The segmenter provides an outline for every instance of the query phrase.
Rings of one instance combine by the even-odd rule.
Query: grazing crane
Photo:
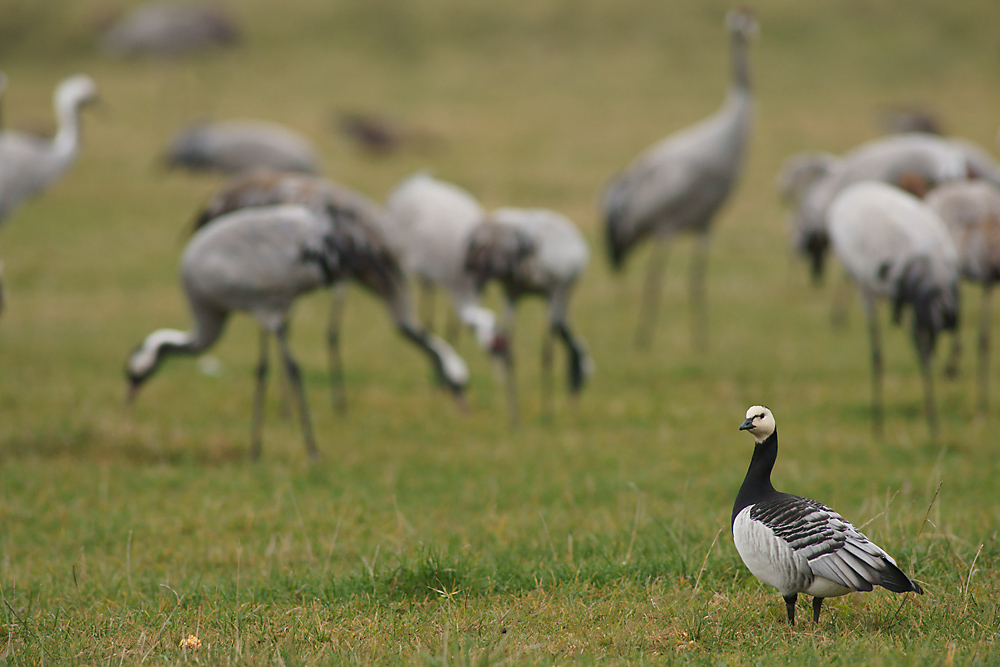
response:
[[[704,280],[711,223],[716,213],[727,199],[739,177],[754,115],[754,104],[747,53],[749,39],[757,30],[756,22],[747,10],[732,10],[726,20],[731,39],[733,81],[722,107],[713,115],[697,124],[667,137],[642,154],[607,186],[602,203],[606,224],[606,239],[613,269],[621,270],[628,252],[640,241],[652,235],[656,242],[647,275],[636,342],[641,348],[649,345],[656,318],[667,242],[677,233],[690,232],[697,235],[690,279],[691,301],[694,312],[694,337],[696,346],[707,344],[707,326],[704,299]]]
[[[984,180],[946,184],[932,191],[926,199],[927,205],[937,213],[945,223],[957,247],[961,274],[967,280],[981,284],[983,288],[978,348],[979,363],[978,376],[979,396],[978,405],[981,415],[988,411],[989,359],[993,287],[1000,278],[1000,188]],[[952,359],[957,363],[959,348],[957,335],[953,340]]]
[[[97,100],[97,88],[92,79],[85,75],[76,75],[63,80],[56,88],[53,100],[58,123],[58,131],[54,138],[50,140],[11,130],[0,131],[0,225],[26,200],[36,195],[55,182],[67,171],[77,158],[80,146],[80,129],[79,110],[85,105]]]
[[[966,153],[961,146],[947,139],[925,133],[911,133],[884,137],[864,144],[846,153],[840,158],[826,154],[807,153],[794,156],[786,162],[779,179],[779,186],[793,204],[792,229],[792,243],[797,252],[809,257],[814,283],[821,280],[830,243],[828,228],[828,212],[833,201],[847,186],[862,181],[879,181],[895,185],[921,197],[936,186],[949,181],[965,179],[969,173]]]
[[[120,57],[135,56],[171,57],[213,46],[224,46],[238,41],[240,33],[235,21],[221,6],[206,3],[170,2],[161,0],[137,6],[108,29],[101,37],[101,48],[107,54]]]
[[[194,328],[186,332],[163,328],[148,335],[129,357],[126,372],[129,383],[128,403],[132,402],[139,387],[153,375],[166,357],[178,354],[200,354],[218,340],[230,312],[243,311],[255,316],[261,326],[260,353],[252,419],[251,457],[259,458],[270,335],[276,336],[287,374],[295,396],[308,456],[315,461],[318,457],[300,374],[287,342],[288,313],[296,297],[349,276],[374,286],[399,275],[394,260],[369,230],[354,219],[331,208],[322,214],[297,204],[235,210],[198,230],[188,243],[181,261],[182,281],[194,320]],[[442,353],[443,377],[468,376],[460,357]],[[433,346],[433,341],[423,340],[424,345]],[[451,388],[457,393],[462,389],[456,385]]]
[[[473,233],[485,218],[485,211],[471,195],[457,186],[436,179],[425,173],[418,173],[399,184],[388,199],[389,220],[391,227],[388,238],[407,274],[417,277],[426,293],[434,286],[440,287],[448,293],[459,322],[473,330],[478,344],[500,362],[506,376],[505,381],[510,387],[512,360],[507,334],[499,328],[495,313],[480,304],[480,278],[466,267],[469,246]],[[509,414],[514,418],[517,409],[509,405]]]
[[[228,213],[238,209],[285,204],[301,204],[317,212],[334,211],[337,216],[348,217],[369,234],[368,243],[373,247],[381,246],[380,257],[393,256],[385,241],[387,226],[385,209],[358,192],[327,179],[299,174],[282,174],[259,170],[232,179],[206,204],[195,220],[195,230]],[[465,386],[468,374],[465,364],[446,342],[426,332],[413,314],[405,277],[396,261],[382,261],[370,264],[369,273],[360,276],[361,284],[385,301],[400,332],[429,356],[443,384],[456,390],[456,397],[462,398],[458,390]],[[327,337],[329,365],[335,408],[342,413],[347,410],[339,342],[339,334],[344,296],[342,283],[335,286]]]
[[[762,582],[778,589],[784,600],[789,624],[795,626],[795,603],[800,592],[813,596],[813,622],[818,623],[823,600],[856,591],[872,591],[876,584],[896,593],[914,592],[922,595],[923,589],[900,569],[893,558],[834,510],[817,501],[776,491],[771,483],[771,473],[777,457],[778,441],[775,421],[770,410],[762,406],[751,406],[739,430],[747,430],[754,437],[755,447],[747,473],[735,500],[731,523],[735,544],[743,561],[754,576]]]
[[[210,123],[206,122],[196,123],[177,132],[170,142],[165,159],[168,166],[183,167],[194,170],[214,170],[230,174],[261,168],[282,172],[320,173],[321,168],[317,150],[306,138],[286,127],[275,123],[253,120],[233,120]]]
[[[927,416],[932,434],[937,434],[937,419],[930,362],[937,336],[942,330],[956,330],[958,322],[958,254],[945,226],[937,214],[921,201],[903,190],[881,182],[869,181],[852,184],[843,190],[830,207],[829,230],[835,253],[858,287],[869,324],[872,353],[873,388],[873,425],[877,436],[882,434],[882,359],[876,299],[892,299],[895,322],[899,322],[904,306],[913,308],[913,333],[924,380]]]
[[[553,337],[557,336],[566,347],[568,360],[568,384],[571,395],[577,395],[592,372],[593,364],[584,341],[572,332],[568,318],[568,306],[573,287],[588,263],[589,253],[586,241],[573,223],[561,214],[545,209],[500,208],[493,211],[470,233],[465,261],[465,270],[473,275],[479,293],[490,280],[497,280],[503,288],[505,299],[504,317],[500,330],[508,337],[508,346],[513,333],[516,301],[523,295],[537,294],[549,301],[549,326],[544,337],[542,359],[542,388],[543,412],[551,415]],[[509,415],[512,423],[518,422],[518,406],[513,366],[506,369]],[[505,358],[512,365],[513,356],[511,352]]]

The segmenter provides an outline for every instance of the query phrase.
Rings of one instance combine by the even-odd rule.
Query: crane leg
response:
[[[339,341],[343,312],[346,301],[347,285],[342,283],[334,286],[332,290],[332,300],[327,332],[328,360],[333,405],[336,412],[343,416],[347,411],[346,393]]]
[[[708,347],[708,327],[707,304],[705,292],[705,284],[710,236],[707,232],[697,235],[692,259],[690,281],[690,302],[692,322],[692,348],[701,351],[706,351]]]
[[[841,329],[845,327],[847,323],[847,316],[853,284],[853,279],[845,269],[842,273],[842,279],[835,285],[831,310],[831,326],[835,329]]]
[[[429,333],[433,332],[435,286],[428,280],[421,278],[419,281],[419,304],[420,316],[424,329]]]
[[[301,423],[306,448],[310,461],[316,461],[319,457],[319,453],[315,443],[308,407],[306,401],[300,370],[290,351],[287,341],[287,327],[283,324],[276,333],[283,359],[287,376],[289,380],[297,406]]]
[[[261,326],[260,335],[260,347],[259,360],[256,372],[256,382],[253,406],[250,457],[255,461],[260,457],[261,450],[263,415],[265,407],[264,402],[266,395],[266,384],[268,372],[270,335],[267,329]]]
[[[947,378],[952,379],[957,378],[962,345],[961,344],[960,332],[957,327],[952,333],[951,338],[951,346],[949,352],[947,361],[944,370],[944,374]]]
[[[655,240],[648,267],[641,305],[640,318],[635,339],[635,346],[640,349],[648,349],[657,317],[664,271],[666,263],[666,245],[664,241]]]
[[[881,439],[884,433],[883,420],[883,395],[882,386],[883,366],[881,350],[881,341],[875,295],[867,292],[862,292],[862,298],[868,322],[871,346],[872,382],[872,405],[873,431],[876,437]]]
[[[555,334],[552,326],[547,326],[543,335],[541,362],[541,402],[543,418],[550,421],[554,414],[553,403],[553,377],[554,355],[554,340]]]
[[[992,283],[987,283],[984,287],[981,305],[981,316],[978,346],[979,366],[978,371],[979,397],[978,406],[980,414],[985,416],[988,410],[989,398],[989,368],[990,346],[990,334],[992,315],[992,295],[993,287]]]
[[[514,364],[513,339],[515,319],[514,300],[508,294],[504,300],[504,312],[502,330],[507,341],[506,348],[501,357],[503,368],[504,382],[506,386],[509,424],[512,428],[519,425],[519,412],[518,397]]]
[[[931,365],[931,350],[930,333],[921,329],[917,334],[917,346],[925,393],[925,403],[928,422],[932,438],[937,438],[939,426],[933,387],[933,373]]]

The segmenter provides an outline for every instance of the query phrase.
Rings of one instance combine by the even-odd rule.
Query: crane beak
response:
[[[740,431],[747,430],[752,430],[754,427],[753,421],[753,417],[749,417],[743,422],[739,428]]]
[[[470,407],[465,395],[461,390],[459,390],[454,392],[454,397],[455,403],[459,411],[463,415],[467,415],[471,412]]]
[[[124,402],[124,407],[127,411],[130,409],[134,402],[139,389],[140,384],[130,381],[127,390]]]

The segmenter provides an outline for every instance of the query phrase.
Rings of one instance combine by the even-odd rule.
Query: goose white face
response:
[[[757,405],[749,408],[746,414],[746,419],[738,430],[747,430],[753,435],[756,442],[761,443],[775,431],[775,422],[771,411],[766,407]]]

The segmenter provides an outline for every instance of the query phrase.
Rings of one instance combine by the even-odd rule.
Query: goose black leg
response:
[[[820,614],[821,607],[823,602],[824,598],[820,597],[813,597],[813,620],[814,624],[818,623]]]
[[[786,604],[787,617],[791,626],[795,626],[795,606],[797,599],[797,593],[790,596],[783,596]]]

